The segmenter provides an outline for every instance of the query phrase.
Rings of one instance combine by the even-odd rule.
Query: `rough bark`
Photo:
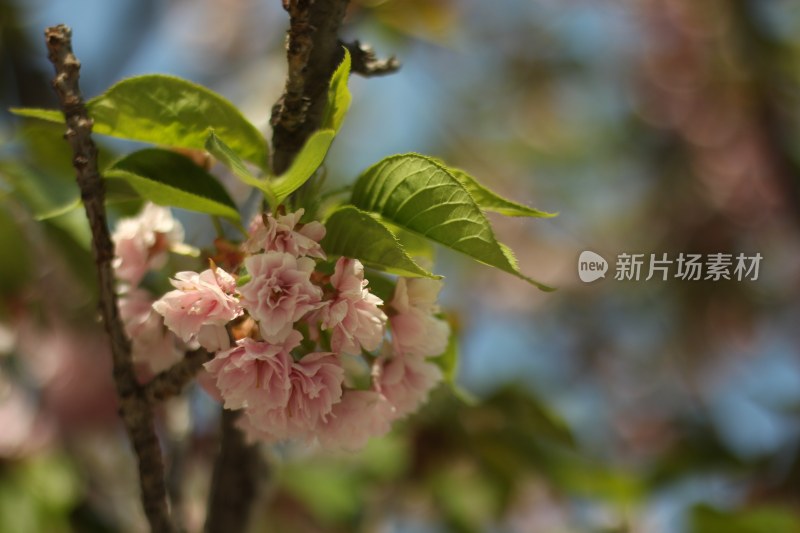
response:
[[[331,76],[340,62],[344,54],[338,34],[349,0],[284,0],[284,7],[290,14],[287,49],[288,71],[284,94],[274,108],[271,122],[273,129],[273,171],[277,174],[284,173],[309,136],[320,127],[326,105],[328,84]]]
[[[257,493],[258,481],[266,475],[265,466],[261,460],[257,446],[246,444],[243,433],[234,425],[241,413],[237,411],[223,410],[221,417],[221,434],[220,451],[213,471],[209,501],[209,514],[205,526],[206,533],[234,533],[246,530],[253,501]]]

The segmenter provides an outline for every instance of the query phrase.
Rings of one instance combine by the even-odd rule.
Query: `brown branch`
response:
[[[337,35],[349,0],[283,0],[283,5],[290,15],[287,50],[288,72],[284,94],[274,107],[271,120],[273,128],[273,171],[279,175],[286,170],[309,136],[320,127],[325,109],[329,80],[342,58],[343,52]],[[234,424],[239,413],[223,410],[221,418],[221,449],[215,463],[206,524],[206,533],[222,532],[235,533],[246,529],[251,504],[256,495],[259,472],[265,469],[256,446],[247,444],[242,433]]]
[[[372,47],[356,40],[350,43],[340,42],[342,46],[346,47],[350,54],[351,58],[351,71],[365,77],[372,77],[386,75],[394,73],[401,67],[400,63],[394,55],[384,60],[378,59]]]
[[[325,109],[329,80],[343,56],[338,34],[349,0],[284,0],[284,7],[290,14],[287,49],[288,71],[284,94],[274,108],[271,121],[273,128],[273,170],[277,175],[286,170],[308,137],[320,127]]]
[[[220,451],[214,467],[209,498],[209,513],[205,526],[205,533],[237,533],[246,530],[252,503],[256,495],[259,478],[266,477],[266,466],[260,458],[258,446],[246,444],[243,433],[234,425],[241,413],[237,411],[223,410],[221,417],[221,426]]]
[[[155,431],[152,410],[142,387],[137,383],[132,362],[130,342],[125,334],[118,310],[114,276],[111,262],[114,256],[114,246],[109,234],[104,202],[105,198],[104,184],[97,168],[97,149],[91,138],[93,124],[87,113],[79,88],[80,63],[72,53],[71,30],[63,24],[46,29],[45,34],[49,59],[54,66],[56,74],[53,85],[65,117],[67,128],[65,136],[73,151],[73,164],[92,235],[92,246],[97,272],[100,294],[99,304],[104,326],[111,340],[114,378],[120,402],[120,414],[138,459],[142,503],[152,531],[161,532],[174,531],[169,515],[164,478],[164,468],[161,452]]]
[[[214,355],[201,348],[200,349],[188,352],[182,360],[171,367],[155,376],[152,380],[147,383],[144,388],[147,399],[151,402],[161,401],[173,396],[180,394],[182,390],[196,375],[200,370],[204,364],[212,359]]]

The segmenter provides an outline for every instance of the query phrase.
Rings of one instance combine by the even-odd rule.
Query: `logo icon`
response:
[[[578,275],[582,282],[589,283],[593,282],[600,278],[604,278],[608,268],[608,263],[603,257],[596,253],[588,250],[582,252],[579,257],[578,264]]]

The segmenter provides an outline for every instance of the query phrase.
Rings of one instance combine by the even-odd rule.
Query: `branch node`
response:
[[[360,43],[360,41],[356,40],[350,43],[341,42],[341,45],[347,48],[351,57],[351,71],[365,77],[383,76],[397,72],[401,65],[398,59],[393,55],[386,59],[378,59],[373,48],[369,45]]]

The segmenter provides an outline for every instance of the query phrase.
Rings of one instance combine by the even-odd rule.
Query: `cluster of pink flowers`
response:
[[[139,215],[119,220],[112,236],[115,246],[116,256],[113,264],[116,276],[120,283],[119,305],[121,317],[128,335],[132,341],[132,355],[135,362],[151,372],[160,372],[180,360],[187,348],[172,332],[165,328],[163,318],[153,310],[155,296],[140,285],[147,272],[165,266],[169,249],[183,242],[184,231],[179,221],[173,218],[169,209],[147,203]]]
[[[426,359],[444,352],[450,332],[447,322],[438,317],[437,296],[442,283],[426,279],[399,279],[391,301],[384,302],[369,290],[362,264],[356,259],[342,257],[325,273],[326,256],[319,243],[326,231],[320,222],[300,223],[303,209],[291,214],[258,216],[250,226],[249,239],[241,246],[246,255],[235,273],[214,265],[201,273],[179,272],[173,281],[174,288],[151,306],[173,333],[187,344],[197,343],[216,355],[205,365],[226,408],[243,410],[242,427],[251,438],[272,442],[287,440],[316,441],[326,448],[359,449],[371,437],[387,433],[393,420],[415,411],[442,376],[438,367]],[[364,368],[362,377],[357,375],[357,368]]]

